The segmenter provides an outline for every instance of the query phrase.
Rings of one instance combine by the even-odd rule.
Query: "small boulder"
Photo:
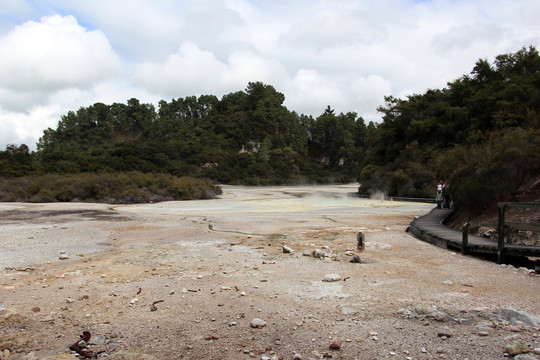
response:
[[[507,353],[511,356],[528,353],[530,352],[530,349],[528,345],[522,341],[516,340],[506,346],[504,350]]]
[[[335,337],[329,345],[330,349],[337,350],[341,348],[342,340],[341,338],[337,337]]]
[[[437,331],[437,336],[440,337],[445,337],[449,338],[453,336],[453,332],[449,327],[445,326],[441,328]]]
[[[251,324],[250,324],[252,328],[262,328],[266,326],[267,325],[266,321],[263,320],[259,318],[254,318],[251,322]]]
[[[343,278],[338,274],[326,274],[323,281],[328,282],[332,282],[339,281]]]
[[[325,253],[322,250],[318,249],[314,249],[312,253],[314,258],[323,258],[325,257]]]
[[[288,246],[283,246],[282,251],[283,249],[283,253],[294,254],[294,250]]]

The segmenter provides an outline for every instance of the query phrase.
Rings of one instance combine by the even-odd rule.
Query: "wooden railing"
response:
[[[514,222],[506,221],[506,210],[511,207],[518,208],[523,208],[540,207],[540,202],[497,202],[498,210],[498,224],[476,224],[464,223],[462,227],[462,246],[461,250],[464,255],[468,253],[469,239],[468,240],[469,228],[471,225],[476,226],[497,227],[498,231],[497,258],[499,264],[503,263],[506,251],[507,245],[512,245],[512,239],[509,237],[511,230],[522,230],[540,233],[540,223],[522,222]]]
[[[540,232],[540,223],[511,222],[506,221],[506,209],[511,207],[518,208],[540,207],[540,202],[497,202],[498,210],[498,254],[498,262],[501,263],[504,261],[505,251],[506,244],[511,244],[511,240],[509,236],[511,229]]]

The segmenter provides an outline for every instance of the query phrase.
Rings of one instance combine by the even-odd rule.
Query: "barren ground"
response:
[[[0,204],[0,351],[0,359],[70,359],[69,348],[85,330],[100,344],[90,347],[102,359],[290,359],[354,359],[505,359],[505,347],[516,340],[525,343],[531,351],[540,348],[540,325],[503,317],[501,309],[510,308],[534,316],[540,314],[540,277],[526,271],[465,256],[419,241],[405,231],[412,219],[429,211],[433,205],[363,200],[345,196],[357,188],[352,186],[245,188],[224,186],[224,194],[217,200],[118,206],[78,203],[32,204]],[[356,250],[356,233],[365,233],[366,249],[360,253]],[[302,254],[319,248],[330,255],[323,260]],[[341,281],[323,282],[326,274],[340,274]],[[255,317],[267,323],[262,329],[249,326]],[[328,348],[334,338],[342,339],[340,350]],[[283,245],[293,248],[294,254],[283,254]],[[362,263],[350,263],[353,254],[359,255]],[[62,251],[70,258],[60,261]]]

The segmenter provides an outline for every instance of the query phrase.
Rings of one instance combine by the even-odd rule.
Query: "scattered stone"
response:
[[[441,328],[437,331],[437,336],[440,337],[444,337],[449,338],[453,336],[453,332],[449,327],[445,326]]]
[[[65,251],[60,251],[59,259],[61,260],[65,260],[70,258],[69,257],[66,253]]]
[[[354,255],[352,259],[349,261],[352,263],[361,263],[361,260],[359,256],[358,255]]]
[[[325,253],[322,250],[318,249],[314,249],[312,253],[314,258],[323,258],[325,257]]]
[[[532,315],[512,309],[506,308],[501,308],[498,312],[503,319],[513,324],[516,324],[516,322],[520,322],[526,325],[530,326],[539,327],[540,325],[540,318],[536,316]]]
[[[87,343],[90,345],[102,345],[105,343],[106,339],[106,337],[102,335],[98,335],[96,336],[92,336],[90,340]]]
[[[294,254],[294,250],[288,246],[283,246],[282,251],[283,249],[283,253],[285,253]]]
[[[430,306],[422,304],[419,304],[414,307],[412,311],[413,311],[414,314],[422,316],[431,314],[437,311],[436,309]]]
[[[338,274],[326,274],[323,281],[328,282],[332,282],[339,281],[343,278]]]
[[[529,346],[525,343],[521,341],[517,340],[515,340],[509,344],[505,347],[504,352],[509,354],[511,356],[528,353],[530,352],[530,350]]]
[[[329,345],[330,349],[332,349],[336,350],[341,348],[342,340],[341,338],[337,337],[335,337]]]
[[[18,350],[24,348],[30,343],[29,339],[23,336],[15,335],[3,335],[5,336],[0,336],[0,349],[9,349],[12,351]]]
[[[497,327],[497,325],[495,323],[491,322],[480,322],[474,327],[481,329],[492,329]]]
[[[303,256],[311,256],[312,254],[309,250],[305,250],[303,253]]]
[[[534,356],[529,354],[520,354],[516,356],[515,355],[514,360],[536,360],[538,359]]]
[[[262,328],[266,326],[267,325],[266,321],[263,320],[259,318],[254,318],[251,322],[251,324],[250,324],[252,328]]]
[[[293,356],[293,360],[302,360],[302,356],[298,353],[295,353]]]
[[[447,280],[442,283],[445,285],[453,285],[453,282],[449,280]]]

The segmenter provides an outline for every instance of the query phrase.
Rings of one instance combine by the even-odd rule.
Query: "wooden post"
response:
[[[499,213],[498,224],[498,264],[502,264],[504,260],[505,235],[506,237],[505,230],[505,213],[506,203],[498,203],[498,209]]]
[[[466,255],[467,254],[468,240],[468,230],[470,225],[468,222],[463,224],[462,233],[462,247],[461,251],[462,255]]]
[[[361,252],[364,250],[365,250],[365,235],[361,232],[360,231],[357,235],[357,249],[360,253]]]

